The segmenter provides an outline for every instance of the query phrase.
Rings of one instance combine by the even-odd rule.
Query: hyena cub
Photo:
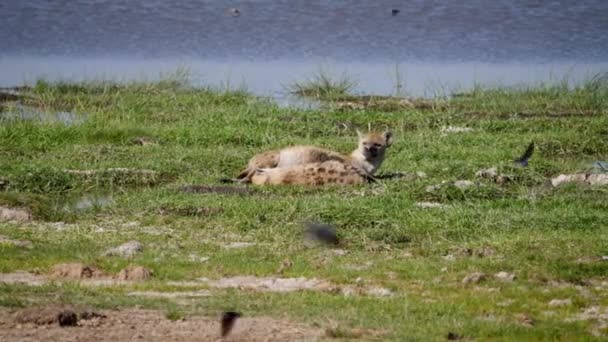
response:
[[[250,160],[248,168],[239,175],[243,179],[254,184],[297,184],[320,185],[332,183],[347,184],[357,184],[367,182],[379,168],[384,159],[386,150],[392,143],[393,139],[391,131],[380,133],[363,134],[358,132],[359,139],[358,148],[352,152],[350,156],[345,156],[336,152],[311,146],[296,146],[283,149],[279,151],[269,152],[255,156]]]

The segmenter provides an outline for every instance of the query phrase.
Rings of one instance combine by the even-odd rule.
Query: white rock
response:
[[[568,298],[566,299],[554,299],[550,301],[548,305],[553,307],[557,307],[568,306],[572,304],[572,300]]]
[[[133,257],[136,254],[143,251],[143,245],[138,241],[133,240],[116,247],[108,250],[102,255],[107,256],[119,256],[127,258]]]
[[[516,277],[515,274],[502,271],[495,274],[494,273],[494,277],[502,281],[509,282],[513,281],[515,278]]]

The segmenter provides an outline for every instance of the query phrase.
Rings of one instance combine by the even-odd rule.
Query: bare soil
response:
[[[66,307],[53,307],[19,310],[19,311],[0,309],[0,341],[8,342],[19,341],[25,342],[32,341],[134,341],[221,341],[219,319],[204,317],[189,317],[176,321],[169,320],[161,312],[149,310],[130,309],[126,310],[100,311],[95,315],[83,316],[82,310],[77,310],[79,319],[75,327],[60,327],[55,318]],[[325,334],[321,329],[315,329],[296,324],[290,321],[259,317],[243,317],[237,321],[231,333],[222,341],[317,341]]]

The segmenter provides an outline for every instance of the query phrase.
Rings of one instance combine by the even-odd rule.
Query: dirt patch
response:
[[[554,187],[564,184],[568,183],[572,183],[585,184],[595,186],[603,186],[608,185],[608,174],[592,174],[578,173],[576,174],[562,174],[556,177],[551,179],[551,185]]]
[[[249,188],[244,187],[224,186],[199,185],[198,185],[187,185],[180,188],[180,191],[188,193],[203,193],[226,194],[239,194],[243,195],[245,194],[249,194],[250,192]]]
[[[75,280],[90,279],[95,279],[104,278],[106,275],[100,270],[94,267],[85,265],[78,263],[67,263],[55,265],[52,269],[50,273],[50,278],[61,279]]]
[[[25,240],[20,240],[10,239],[9,237],[2,235],[0,235],[0,245],[3,244],[12,245],[12,246],[28,248],[33,248],[33,245],[31,241]]]
[[[115,279],[125,281],[143,281],[151,278],[152,274],[152,271],[148,269],[141,266],[131,266],[124,269],[119,272],[114,278]]]
[[[184,320],[174,321],[169,320],[160,312],[148,310],[100,311],[105,317],[89,321],[79,320],[76,327],[61,327],[57,324],[41,326],[30,323],[21,323],[15,322],[9,310],[0,310],[0,340],[8,342],[19,341],[27,342],[36,341],[127,341],[135,340],[144,341],[220,341],[220,325],[219,318],[188,317]],[[268,318],[251,318],[246,316],[237,320],[233,329],[225,341],[294,341],[303,340],[312,341],[322,338],[323,332],[319,329],[314,329],[288,321]]]
[[[256,245],[255,243],[245,242],[233,242],[223,245],[224,248],[229,249],[238,249],[251,247]]]
[[[169,292],[147,291],[136,291],[130,292],[126,295],[133,296],[153,298],[166,298],[170,299],[175,298],[203,297],[211,296],[210,291],[200,290],[198,291],[189,291]]]
[[[28,272],[24,271],[18,271],[11,273],[0,273],[0,283],[9,284],[25,284],[31,286],[39,286],[45,284],[47,281],[46,277]]]
[[[392,292],[385,288],[373,286],[367,287],[364,286],[338,285],[333,284],[328,281],[314,278],[310,279],[302,277],[298,278],[284,278],[266,277],[244,276],[234,276],[236,277],[223,278],[216,280],[210,280],[206,278],[199,278],[197,280],[211,287],[224,288],[229,288],[248,289],[260,291],[277,292],[290,292],[304,290],[338,293],[348,296],[353,295],[364,295],[380,297],[385,297],[392,296]]]
[[[103,256],[118,256],[126,258],[132,257],[136,254],[143,251],[143,244],[138,241],[133,240],[125,243],[117,247],[110,249],[103,253]]]
[[[32,216],[31,212],[27,209],[23,208],[15,208],[0,206],[0,221],[28,222],[32,220]]]
[[[152,271],[140,266],[131,266],[122,270],[116,275],[112,277],[92,266],[85,265],[78,263],[66,263],[56,265],[52,268],[48,275],[39,275],[23,271],[19,271],[11,273],[0,273],[0,283],[13,284],[24,284],[32,286],[39,286],[54,281],[79,281],[82,285],[99,286],[108,286],[132,283],[136,281],[141,281],[149,279],[152,275]]]
[[[64,326],[72,326],[77,325],[78,320],[87,320],[95,318],[101,318],[105,317],[104,315],[92,310],[79,307],[74,307],[66,305],[57,305],[55,306],[26,308],[18,311],[12,316],[15,323],[24,324],[44,325],[57,324]]]

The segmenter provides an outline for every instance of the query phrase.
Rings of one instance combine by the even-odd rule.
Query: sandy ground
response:
[[[309,328],[287,321],[260,317],[252,318],[244,317],[238,320],[229,336],[221,340],[219,318],[215,320],[207,317],[190,317],[173,322],[157,311],[135,309],[112,311],[96,311],[104,316],[78,320],[77,326],[60,327],[55,317],[67,307],[54,306],[56,307],[32,308],[17,310],[0,309],[0,341],[7,342],[18,341],[22,342],[35,341],[161,341],[317,341],[324,335],[323,330]],[[70,307],[81,317],[83,312]]]

